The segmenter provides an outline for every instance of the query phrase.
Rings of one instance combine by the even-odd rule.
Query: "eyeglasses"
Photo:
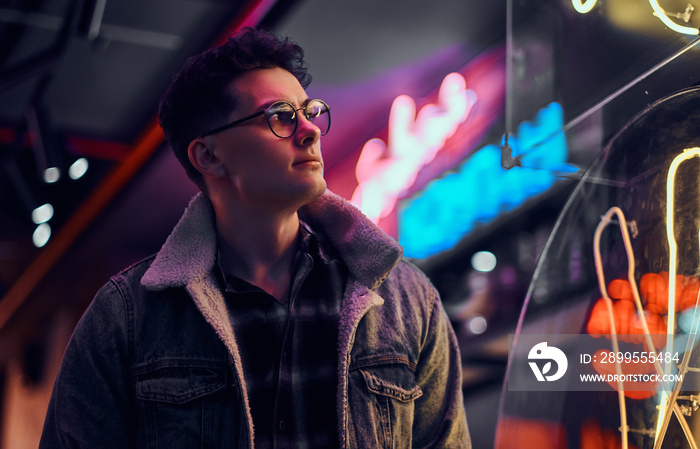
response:
[[[201,135],[201,138],[226,130],[246,121],[250,120],[264,114],[270,130],[278,137],[283,138],[289,138],[295,133],[298,125],[297,111],[302,111],[306,119],[320,129],[321,135],[326,135],[330,127],[330,113],[329,106],[321,100],[315,99],[309,101],[304,107],[296,109],[292,104],[286,101],[279,101],[274,103],[264,110],[242,118],[227,124],[213,129]]]

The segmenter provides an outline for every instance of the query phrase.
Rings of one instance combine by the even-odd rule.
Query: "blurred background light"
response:
[[[43,179],[45,183],[50,184],[54,183],[60,180],[61,174],[61,170],[57,167],[47,167],[43,172]]]
[[[42,223],[37,226],[34,232],[32,238],[33,243],[35,247],[40,248],[46,245],[49,240],[51,236],[51,227],[46,223]]]
[[[494,270],[497,264],[497,260],[496,256],[492,253],[488,251],[479,251],[472,256],[471,260],[471,264],[474,269],[481,272],[490,272]]]
[[[69,176],[72,180],[76,180],[82,177],[87,171],[89,167],[88,159],[84,158],[78,158],[69,168],[69,173],[68,171]]]
[[[486,319],[482,316],[477,316],[471,319],[470,318],[468,325],[469,331],[476,335],[479,335],[484,333],[488,327]]]
[[[52,218],[54,214],[54,208],[50,203],[46,203],[36,208],[32,212],[32,221],[36,224],[40,224],[48,222]]]

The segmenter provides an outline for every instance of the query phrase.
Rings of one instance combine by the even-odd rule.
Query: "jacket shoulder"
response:
[[[110,278],[110,282],[119,283],[123,281],[137,282],[140,284],[141,279],[146,271],[149,269],[155,259],[156,255],[155,254],[141,260],[118,272]]]
[[[416,266],[406,259],[402,259],[390,273],[378,289],[378,293],[387,301],[398,301],[403,308],[408,307],[413,309],[417,307],[425,311],[432,310],[437,300],[439,303],[439,295],[435,287],[425,274]]]
[[[411,262],[405,259],[402,259],[393,270],[389,274],[386,279],[386,281],[393,282],[398,282],[410,287],[413,288],[419,287],[428,291],[435,291],[435,287],[423,271]]]
[[[106,297],[112,297],[116,294],[125,299],[133,294],[137,291],[146,289],[141,284],[141,279],[153,262],[155,254],[135,263],[113,275],[100,289],[96,294],[93,302],[101,300]]]

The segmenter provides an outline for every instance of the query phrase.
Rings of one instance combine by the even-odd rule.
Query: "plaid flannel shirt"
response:
[[[338,317],[346,276],[345,268],[329,247],[302,223],[300,249],[292,279],[288,301],[284,305],[261,289],[239,278],[225,275],[226,300],[235,333],[240,347],[255,429],[255,449],[276,448],[338,447],[336,410]]]

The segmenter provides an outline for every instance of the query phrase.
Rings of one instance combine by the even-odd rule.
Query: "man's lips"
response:
[[[293,166],[307,165],[322,165],[320,158],[312,157],[307,157],[309,158],[304,158],[297,161],[293,163]]]

